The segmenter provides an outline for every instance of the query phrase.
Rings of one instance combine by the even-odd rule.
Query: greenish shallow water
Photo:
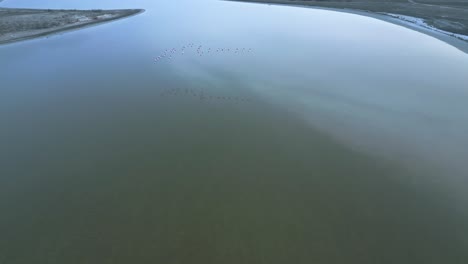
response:
[[[8,1],[2,4],[50,8],[146,8],[147,12],[134,18],[59,36],[0,47],[0,147],[0,263],[425,263],[466,263],[468,256],[468,211],[466,207],[465,142],[468,57],[444,43],[412,31],[366,18],[332,12],[209,1],[185,1],[181,4],[125,1],[118,7],[111,0],[98,3],[90,0],[64,4],[57,1]],[[255,52],[241,56],[230,54],[199,57],[192,53],[155,64],[152,60],[165,49],[184,45],[189,42],[214,47],[250,47]],[[214,99],[202,99],[184,90],[201,91]],[[163,94],[172,89],[181,89],[177,95]],[[250,101],[227,100],[227,96],[244,98]],[[376,39],[376,32],[387,32]],[[420,43],[417,48],[407,43]]]

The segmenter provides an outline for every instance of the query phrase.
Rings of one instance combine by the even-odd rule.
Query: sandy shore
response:
[[[332,11],[341,12],[365,16],[377,19],[408,28],[433,37],[445,42],[466,53],[468,53],[468,36],[461,34],[457,34],[438,29],[424,23],[424,20],[416,17],[407,16],[391,13],[367,11],[344,8],[326,7],[293,3],[290,4],[286,3],[273,3],[265,1],[235,0],[228,0],[226,1],[247,2],[245,3],[275,5],[297,7],[309,8]]]
[[[0,44],[5,44],[29,39],[41,37],[66,31],[74,30],[120,19],[135,15],[145,11],[140,9],[106,10],[62,10],[22,9],[0,8]]]

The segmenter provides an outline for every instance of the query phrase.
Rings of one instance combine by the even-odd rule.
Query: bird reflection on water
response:
[[[212,94],[205,91],[201,89],[181,88],[172,88],[168,89],[164,89],[160,94],[160,97],[169,98],[194,98],[203,101],[228,101],[236,103],[239,102],[239,103],[243,102],[248,103],[252,102],[252,99],[248,97],[236,96],[225,96]]]

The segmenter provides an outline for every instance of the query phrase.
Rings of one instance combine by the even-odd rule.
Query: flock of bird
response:
[[[161,97],[173,97],[180,96],[196,98],[200,100],[215,101],[222,101],[243,102],[251,102],[250,98],[235,96],[216,96],[212,94],[206,93],[205,91],[201,90],[186,88],[170,88],[172,89],[167,89],[163,90],[160,94]]]
[[[179,48],[174,48],[166,49],[162,54],[154,58],[154,63],[159,62],[163,60],[172,60],[178,55],[180,56],[190,52],[195,54],[197,56],[202,56],[212,54],[221,54],[225,53],[242,54],[247,54],[253,52],[252,48],[217,48],[205,47],[202,45],[195,45],[194,43],[190,43]],[[186,97],[195,98],[202,101],[223,101],[225,102],[230,101],[236,103],[251,102],[250,98],[238,96],[226,96],[216,95],[208,93],[203,90],[199,89],[181,88],[172,88],[161,91],[160,96],[163,97]]]
[[[202,45],[195,45],[194,43],[190,43],[179,48],[175,48],[167,49],[160,55],[154,58],[154,62],[159,62],[163,60],[172,60],[177,55],[183,55],[189,52],[194,52],[195,50],[197,56],[202,56],[210,54],[220,54],[224,53],[243,54],[251,53],[254,51],[250,48],[217,48],[205,47]]]

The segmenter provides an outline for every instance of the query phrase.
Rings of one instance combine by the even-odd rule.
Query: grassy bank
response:
[[[42,10],[34,9],[20,9],[0,8],[0,44],[9,43],[39,37],[64,31],[76,29],[96,24],[110,21],[134,15],[144,11],[140,9],[110,10],[56,10],[46,9]]]

